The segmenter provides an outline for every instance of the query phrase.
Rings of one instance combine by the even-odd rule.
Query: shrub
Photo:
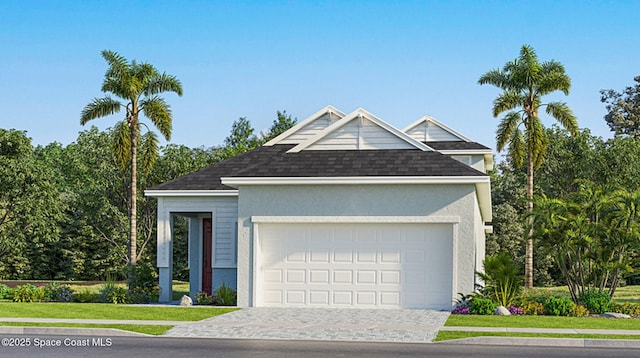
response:
[[[13,302],[33,302],[38,300],[39,295],[38,288],[30,284],[25,284],[15,288],[13,292]]]
[[[509,305],[508,310],[512,315],[523,315],[524,313],[522,309],[518,307],[514,306],[510,306]]]
[[[471,313],[470,309],[468,306],[464,305],[458,305],[452,310],[452,314],[457,314],[466,315]]]
[[[195,302],[199,305],[212,305],[216,303],[213,296],[207,292],[202,291],[196,293],[194,299],[195,297]]]
[[[472,314],[485,315],[490,315],[494,314],[496,306],[491,299],[486,298],[474,297],[470,302],[470,311]]]
[[[134,302],[139,303],[149,302],[158,300],[159,294],[158,275],[155,268],[148,261],[143,263],[140,263],[133,268],[129,268],[133,271],[128,283],[131,296]]]
[[[578,302],[591,312],[597,314],[601,314],[610,310],[611,298],[607,292],[595,290],[589,290],[578,296]]]
[[[11,290],[8,286],[4,284],[0,284],[0,299],[6,299],[10,297]]]
[[[494,256],[488,256],[484,262],[484,273],[477,273],[485,282],[486,286],[483,290],[484,294],[498,304],[507,307],[513,304],[520,294],[522,289],[518,266],[515,264],[507,252],[502,252]]]
[[[108,276],[107,282],[102,285],[100,292],[99,301],[103,303],[111,303],[116,304],[129,303],[128,290],[125,288],[120,286]]]
[[[93,292],[89,289],[87,288],[83,288],[76,292],[75,291],[70,299],[74,302],[83,303],[87,303],[100,302],[100,298],[99,295]]]
[[[636,317],[636,316],[640,316],[640,304],[636,303],[628,303],[630,302],[623,303],[611,302],[610,306],[610,310],[614,312],[621,313]]]
[[[226,286],[223,281],[221,286],[216,290],[215,295],[215,299],[219,305],[228,306],[235,306],[237,303],[237,292],[231,288]]]
[[[545,310],[543,304],[538,302],[533,301],[525,304],[521,307],[523,314],[528,315],[543,315]]]
[[[566,297],[559,297],[549,296],[544,304],[544,308],[545,314],[549,315],[558,316],[568,316],[574,311],[575,304],[572,300]]]
[[[574,308],[571,313],[571,316],[576,317],[584,317],[590,314],[589,310],[585,307],[581,305],[574,305]]]

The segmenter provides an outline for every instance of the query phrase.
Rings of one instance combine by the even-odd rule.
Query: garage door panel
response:
[[[259,282],[258,305],[271,306],[301,306],[407,308],[440,308],[450,306],[452,295],[453,233],[451,224],[261,224],[258,244],[259,266],[256,278]]]

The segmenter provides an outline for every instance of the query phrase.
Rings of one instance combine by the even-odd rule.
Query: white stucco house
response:
[[[157,260],[160,275],[161,301],[170,301],[171,294],[173,238],[172,223],[176,215],[189,217],[189,256],[191,295],[203,290],[215,290],[222,282],[238,290],[238,306],[393,308],[450,309],[458,292],[469,293],[474,290],[475,271],[481,269],[485,251],[485,235],[492,227],[490,177],[485,173],[493,167],[493,151],[428,116],[419,119],[401,131],[362,108],[347,114],[329,105],[259,148],[149,189],[144,193],[158,199]]]

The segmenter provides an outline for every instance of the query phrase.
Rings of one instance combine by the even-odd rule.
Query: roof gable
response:
[[[415,139],[422,142],[432,142],[457,141],[472,142],[470,139],[440,122],[430,116],[425,115],[405,128],[403,131]]]
[[[345,116],[345,113],[330,105],[329,105],[310,116],[283,133],[263,145],[270,146],[277,144],[298,144],[307,140],[331,125]]]
[[[430,151],[434,150],[425,144],[418,141],[365,110],[361,108],[359,108],[323,130],[314,136],[292,148],[289,152],[297,152],[305,150],[378,150],[401,149],[418,149],[424,151]]]

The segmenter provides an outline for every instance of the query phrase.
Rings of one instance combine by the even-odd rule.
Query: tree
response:
[[[527,212],[533,212],[534,171],[543,163],[547,146],[547,140],[542,121],[539,116],[541,107],[545,107],[546,113],[556,120],[573,135],[577,135],[578,127],[577,120],[569,107],[563,102],[542,103],[542,97],[558,90],[568,95],[571,84],[563,65],[557,61],[539,62],[535,51],[529,45],[523,45],[519,57],[505,64],[503,69],[494,69],[482,75],[478,81],[479,85],[490,84],[504,90],[493,102],[493,116],[498,117],[502,112],[507,112],[499,123],[496,136],[498,152],[508,147],[508,154],[517,166],[522,166],[526,158],[527,170]],[[533,231],[529,230],[527,236],[525,266],[525,288],[533,287]]]
[[[297,118],[292,118],[292,116],[287,114],[286,110],[281,112],[277,110],[277,118],[273,121],[272,125],[267,133],[263,135],[263,141],[266,142],[274,138],[283,133],[292,127],[297,123]]]
[[[640,137],[640,76],[635,76],[634,81],[636,82],[635,86],[629,86],[622,92],[618,92],[611,89],[600,91],[601,97],[601,102],[606,103],[606,109],[608,112],[604,117],[611,130],[617,135],[629,135],[635,137]]]
[[[151,122],[168,141],[171,137],[172,125],[172,116],[169,104],[157,94],[165,92],[172,92],[182,96],[182,85],[176,77],[159,72],[154,66],[146,63],[138,63],[134,60],[129,63],[124,57],[115,52],[106,50],[101,55],[109,63],[101,90],[105,93],[110,93],[125,101],[124,103],[107,96],[102,98],[94,98],[92,102],[86,105],[82,111],[80,121],[82,125],[94,119],[118,113],[123,107],[126,111],[125,118],[117,123],[114,130],[113,150],[119,164],[123,170],[129,170],[130,176],[129,207],[129,266],[134,267],[137,263],[137,245],[136,241],[137,229],[137,181],[138,147],[140,145],[142,170],[149,172],[158,154],[158,137],[141,121],[140,114],[148,118]],[[142,125],[148,129],[145,133],[141,134]]]
[[[224,139],[225,146],[222,153],[222,159],[227,159],[243,153],[253,149],[260,145],[260,140],[254,133],[254,129],[249,121],[246,117],[240,117],[238,120],[234,121],[230,134]]]

